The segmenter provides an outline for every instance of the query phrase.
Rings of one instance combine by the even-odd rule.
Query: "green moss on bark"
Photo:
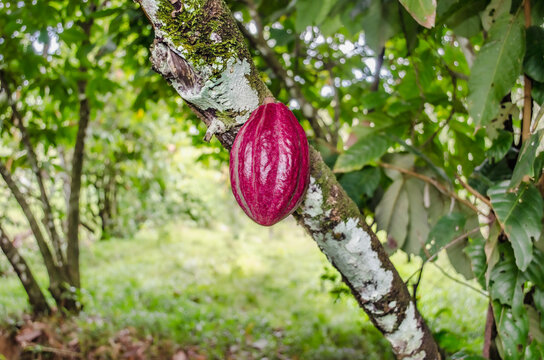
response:
[[[250,56],[241,37],[230,12],[223,1],[209,0],[181,0],[177,3],[172,4],[169,0],[160,0],[156,16],[162,24],[161,30],[172,43],[192,65],[198,68],[205,65],[212,65],[214,72],[218,73],[223,69],[227,59],[234,58],[246,59],[251,62]]]

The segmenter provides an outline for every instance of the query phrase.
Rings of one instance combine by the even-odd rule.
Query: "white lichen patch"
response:
[[[225,69],[217,79],[208,79],[201,88],[188,89],[178,84],[173,83],[173,85],[181,96],[186,100],[203,110],[214,109],[218,112],[232,112],[240,114],[235,117],[236,124],[244,123],[248,118],[250,114],[259,104],[258,92],[252,88],[246,76],[250,74],[250,66],[246,59],[241,60],[232,58],[226,62]]]
[[[414,352],[421,346],[424,334],[422,329],[420,328],[415,315],[415,308],[412,302],[410,303],[405,312],[405,317],[397,329],[392,333],[385,335],[395,350],[395,354],[401,354],[410,355]],[[419,354],[423,353],[422,360],[425,356],[425,352],[422,351],[415,355],[412,355],[411,359],[417,359],[421,358],[413,356],[422,356]]]
[[[397,317],[396,314],[392,313],[381,317],[376,317],[375,319],[376,321],[385,332],[389,332],[393,331],[397,321]]]
[[[328,234],[321,245],[325,252],[329,254],[340,271],[348,280],[351,285],[360,296],[363,301],[373,302],[377,301],[390,292],[393,279],[393,273],[389,270],[382,268],[381,263],[377,253],[371,248],[371,237],[365,230],[360,227],[358,219],[351,218],[346,221],[341,222],[334,228],[332,234]]]
[[[210,40],[215,41],[213,42],[217,43],[221,42],[221,38],[220,35],[215,32],[212,32],[210,35]]]
[[[310,183],[306,193],[304,202],[302,206],[302,214],[304,219],[304,223],[308,226],[310,230],[317,231],[320,229],[320,221],[319,216],[324,213],[322,206],[323,206],[323,196],[322,191],[319,186],[316,182],[315,178],[310,177]],[[324,237],[320,236],[321,240]]]
[[[205,135],[205,140],[208,141],[212,138],[213,135],[217,134],[222,133],[225,131],[225,127],[224,123],[216,119],[213,119],[210,125],[209,125]]]
[[[404,360],[424,360],[426,355],[426,352],[422,350],[423,351],[421,351],[414,355],[413,356],[405,357]]]

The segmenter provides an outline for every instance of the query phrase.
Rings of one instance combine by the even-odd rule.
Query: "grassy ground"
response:
[[[193,346],[206,358],[261,359],[393,359],[389,347],[350,297],[346,295],[336,299],[328,293],[332,283],[321,281],[321,276],[329,265],[310,238],[289,219],[270,229],[252,224],[234,213],[214,229],[201,229],[185,225],[174,225],[158,231],[142,231],[134,239],[114,239],[105,242],[89,243],[83,250],[82,268],[84,289],[81,294],[86,308],[76,321],[79,346],[84,353],[111,344],[111,338],[128,328],[135,337],[150,340],[155,347],[166,346],[166,353]],[[475,292],[445,277],[431,265],[424,273],[419,292],[419,307],[433,330],[439,334],[442,343],[453,350],[462,348],[472,352],[480,352],[487,299]],[[14,275],[0,278],[0,320],[5,324],[18,317],[26,310],[23,290]],[[418,268],[417,262],[407,263],[404,256],[395,255],[393,259],[405,279]],[[36,267],[41,282],[45,281],[41,268]]]

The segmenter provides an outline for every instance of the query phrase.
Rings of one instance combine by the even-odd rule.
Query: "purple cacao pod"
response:
[[[246,214],[257,223],[266,226],[273,225],[289,215],[299,206],[309,182],[309,157],[308,142],[304,131],[292,112],[283,103],[269,103],[258,107],[253,113],[237,134],[230,153],[230,175],[232,190],[238,203]]]

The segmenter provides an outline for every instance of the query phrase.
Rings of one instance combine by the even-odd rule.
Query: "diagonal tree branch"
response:
[[[226,148],[230,149],[237,131],[256,107],[272,95],[260,79],[234,20],[223,0],[200,0],[189,2],[178,0],[139,0],[140,5],[154,27],[155,41],[151,51],[151,60],[154,69],[166,79],[208,126],[208,134],[215,134]],[[295,214],[298,223],[305,228],[329,260],[342,275],[360,305],[366,312],[371,320],[390,342],[398,359],[440,359],[438,348],[427,326],[415,306],[406,287],[375,234],[365,222],[356,205],[347,195],[315,149],[310,148],[311,175],[309,188],[302,204]]]
[[[24,196],[13,179],[11,174],[3,162],[0,162],[0,174],[21,208],[27,220],[36,240],[49,276],[51,292],[55,298],[60,298],[60,287],[64,278],[60,266],[56,264],[52,253],[46,241],[35,217],[30,207],[26,201]]]
[[[34,314],[39,315],[51,313],[51,310],[32,272],[28,266],[24,258],[20,254],[0,224],[0,247],[2,251],[6,256],[24,287]]]
[[[59,264],[64,264],[64,257],[62,252],[61,243],[54,221],[53,212],[45,187],[41,170],[38,164],[36,153],[32,144],[27,130],[24,125],[22,117],[18,111],[16,105],[13,101],[11,92],[7,84],[4,71],[0,70],[0,77],[1,89],[6,93],[13,115],[16,125],[21,133],[22,141],[27,151],[27,155],[32,169],[36,177],[40,192],[40,199],[42,204],[44,215],[44,224],[49,234],[56,258]]]

